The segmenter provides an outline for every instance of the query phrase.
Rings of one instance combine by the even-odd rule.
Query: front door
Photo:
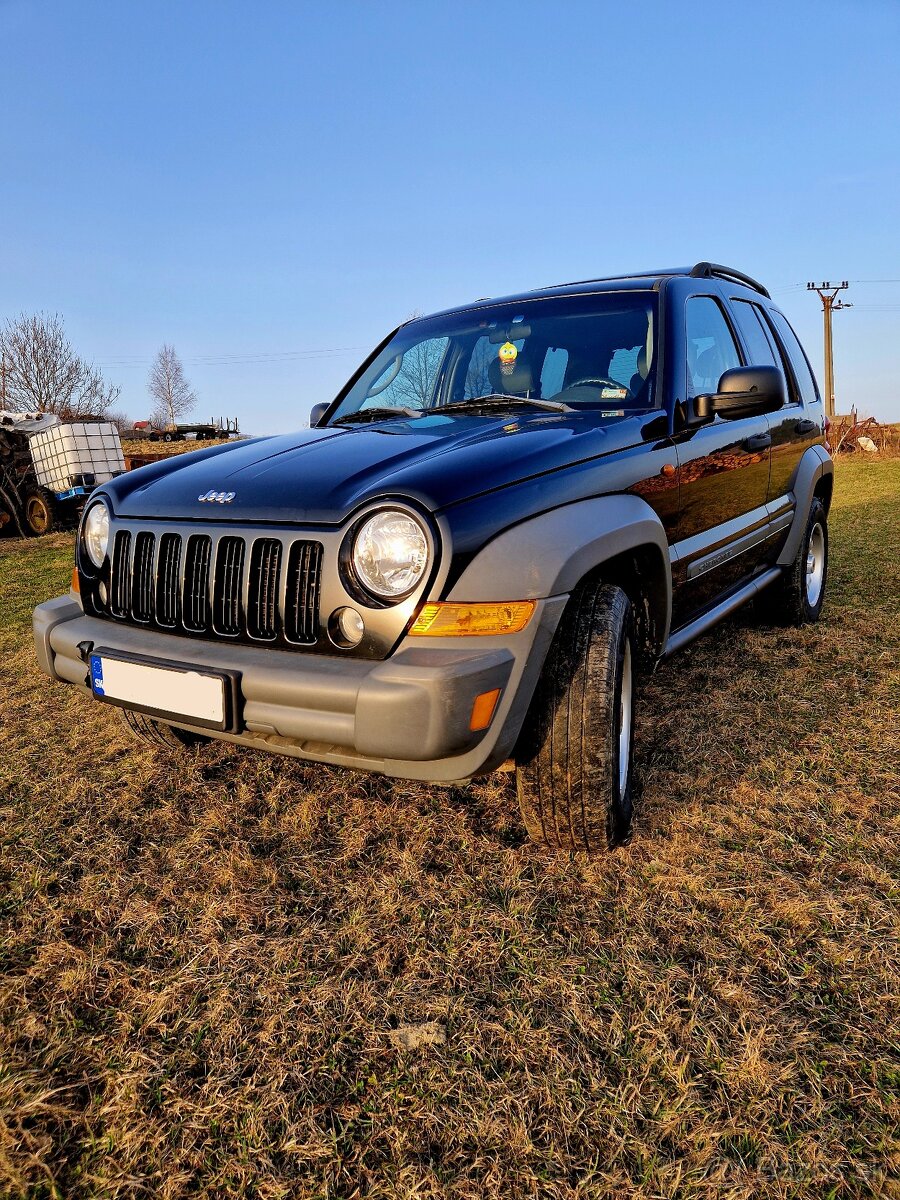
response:
[[[673,564],[674,601],[673,624],[677,628],[743,578],[751,574],[763,557],[762,536],[769,519],[766,506],[769,477],[771,439],[767,417],[762,415],[727,420],[718,415],[709,424],[686,429],[676,435],[680,488],[680,511]],[[687,300],[685,317],[688,406],[696,395],[716,392],[721,374],[743,363],[736,341],[720,302],[712,296],[693,296]]]

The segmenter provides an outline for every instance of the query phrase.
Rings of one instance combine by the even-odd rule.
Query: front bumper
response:
[[[390,658],[375,662],[187,638],[86,616],[73,594],[46,602],[35,610],[33,620],[36,653],[42,670],[53,678],[75,684],[90,693],[87,660],[93,648],[135,654],[208,670],[238,672],[238,700],[234,729],[224,732],[200,730],[211,736],[301,758],[366,769],[397,777],[440,782],[460,781],[496,768],[511,754],[567,596],[539,601],[529,626],[517,634],[501,637],[404,639]],[[489,729],[473,733],[469,727],[474,700],[480,693],[498,688],[502,691]],[[173,719],[173,723],[190,730],[191,724]]]

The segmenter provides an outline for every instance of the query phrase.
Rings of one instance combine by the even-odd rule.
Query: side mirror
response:
[[[319,402],[313,406],[310,413],[309,422],[310,428],[316,428],[324,415],[330,406],[330,402]]]
[[[712,419],[717,413],[726,419],[734,419],[776,411],[786,404],[786,393],[784,379],[780,371],[774,365],[738,367],[725,371],[719,381],[717,392],[713,394],[697,396],[693,403],[694,423],[700,423]]]

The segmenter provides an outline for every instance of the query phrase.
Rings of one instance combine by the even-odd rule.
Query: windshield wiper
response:
[[[375,420],[383,420],[401,417],[409,418],[423,416],[423,410],[394,406],[383,406],[360,409],[331,422],[336,425]]]
[[[571,412],[575,410],[571,407],[562,402],[494,393],[461,401],[452,402],[427,409],[426,413],[444,412],[468,409],[476,409],[480,407],[495,407],[517,405],[528,405],[548,411],[561,412]]]

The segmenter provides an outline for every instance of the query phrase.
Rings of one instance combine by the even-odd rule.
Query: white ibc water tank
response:
[[[83,423],[60,424],[30,437],[29,445],[39,484],[56,493],[66,492],[76,487],[92,487],[103,483],[124,471],[125,467],[120,438],[117,429],[110,423]]]

